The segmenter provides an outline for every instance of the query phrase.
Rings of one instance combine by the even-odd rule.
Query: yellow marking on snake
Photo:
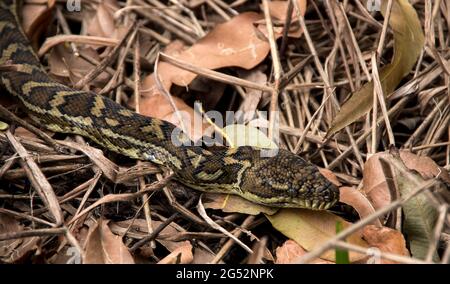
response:
[[[29,81],[22,86],[22,90],[23,94],[29,95],[34,88],[55,87],[57,87],[61,86],[61,84],[53,82],[41,82]],[[59,98],[54,98],[54,100],[57,100]],[[78,92],[77,90],[76,92]]]
[[[206,160],[202,155],[198,155],[198,154],[189,149],[186,151],[189,158],[190,158],[190,162],[193,167],[196,168],[202,163]]]
[[[221,169],[220,169],[215,172],[210,174],[203,171],[201,172],[196,175],[197,177],[198,178],[205,181],[211,181],[215,180],[219,177],[224,173]]]
[[[106,123],[111,126],[114,127],[120,124],[119,121],[118,121],[114,119],[109,118],[105,118]]]
[[[134,114],[133,112],[127,109],[120,109],[118,112],[120,115],[128,117],[132,117]]]
[[[146,143],[142,141],[129,136],[121,135],[112,131],[111,129],[101,128],[100,131],[103,135],[116,139],[118,138],[126,141],[135,145],[145,148],[152,149],[160,153],[169,160],[171,164],[175,166],[177,169],[181,169],[182,164],[180,160],[173,155],[164,148],[155,145],[150,143]]]
[[[165,136],[160,126],[161,123],[157,120],[152,120],[149,125],[142,127],[141,129],[144,133],[148,133],[154,135],[158,138],[160,139],[164,139],[165,137]]]
[[[102,115],[102,111],[105,107],[104,101],[102,97],[100,96],[96,96],[94,100],[94,105],[91,109],[90,112],[97,117],[103,116]]]

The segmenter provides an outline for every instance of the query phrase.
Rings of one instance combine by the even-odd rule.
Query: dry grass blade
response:
[[[6,136],[12,146],[21,158],[20,162],[26,173],[30,181],[51,213],[54,220],[56,226],[63,224],[64,220],[61,208],[59,205],[56,195],[52,187],[38,166],[35,162],[29,155],[25,148],[21,145],[11,133],[10,131],[6,131]]]
[[[211,227],[221,232],[230,238],[238,244],[249,253],[253,255],[253,252],[249,247],[239,240],[239,239],[229,232],[215,222],[208,216],[202,203],[200,198],[197,208],[198,212]]]

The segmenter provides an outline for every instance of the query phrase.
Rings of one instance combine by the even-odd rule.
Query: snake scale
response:
[[[176,146],[172,143],[171,136],[176,127],[168,122],[138,114],[116,103],[108,98],[94,93],[75,89],[59,83],[48,75],[35,54],[18,21],[16,0],[0,0],[0,66],[12,65],[21,67],[13,70],[3,68],[0,72],[0,84],[10,93],[17,98],[21,106],[36,123],[54,132],[77,134],[88,138],[103,147],[131,158],[149,161],[173,171],[175,179],[188,187],[205,192],[216,192],[238,195],[252,202],[274,207],[291,207],[324,210],[334,205],[339,199],[339,190],[321,175],[316,166],[285,150],[280,149],[274,157],[264,157],[261,153],[262,149],[246,146],[234,148],[222,147],[209,148],[204,146]],[[182,142],[190,139],[180,131],[176,138]]]

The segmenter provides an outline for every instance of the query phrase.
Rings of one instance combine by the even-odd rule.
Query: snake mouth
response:
[[[287,202],[273,203],[269,205],[274,207],[289,208],[298,208],[314,210],[326,210],[330,208],[336,204],[338,200],[338,199],[333,200],[331,201],[327,201],[316,199],[295,199]]]

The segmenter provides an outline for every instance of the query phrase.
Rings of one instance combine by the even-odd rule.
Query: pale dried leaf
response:
[[[33,238],[15,239],[0,241],[0,262],[5,263],[15,263],[19,262],[27,255],[35,251],[37,247],[38,237],[31,237]],[[12,217],[7,214],[0,212],[0,234],[11,233],[19,232],[24,230],[24,228],[16,219]]]
[[[122,241],[121,237],[113,234],[109,228],[107,221],[100,219],[96,225],[90,228],[90,231],[87,238],[85,248],[85,256],[84,263],[89,264],[133,264],[134,260],[127,248]]]
[[[276,249],[276,259],[275,264],[294,264],[297,259],[307,253],[299,244],[292,240],[287,240],[284,244]],[[333,262],[319,258],[317,258],[309,262],[311,264],[335,264]]]
[[[69,48],[63,45],[58,45],[52,49],[48,61],[50,69],[49,73],[64,79],[68,79],[69,83],[76,83],[95,67],[78,56],[74,55]],[[105,72],[103,72],[95,78],[90,84],[101,86],[107,83],[110,76]],[[97,52],[91,48],[87,47],[85,48],[79,48],[79,52],[84,54],[100,62],[101,60]]]
[[[447,171],[436,164],[431,158],[424,156],[419,156],[406,150],[400,150],[400,157],[408,169],[417,171],[424,179],[429,179],[434,178],[439,176],[448,182],[450,182],[449,176]]]
[[[348,187],[342,187],[338,190],[340,190],[340,201],[351,206],[358,212],[360,219],[362,219],[374,213],[375,211],[374,207],[364,194],[358,190],[354,188]],[[381,226],[381,222],[377,219],[372,222],[375,225]]]
[[[247,69],[251,69],[261,62],[267,55],[270,49],[268,42],[260,39],[253,23],[264,18],[263,16],[254,12],[244,12],[225,23],[217,25],[211,32],[201,39],[191,47],[177,54],[173,54],[176,58],[199,67],[214,69],[230,66],[241,67]],[[168,63],[161,62],[158,67],[158,72],[162,82],[168,91],[172,83],[181,86],[187,86],[197,75],[188,71],[183,70]],[[149,76],[144,80],[143,89],[151,89],[154,84],[154,79]]]
[[[373,206],[376,210],[385,206],[389,204],[395,197],[392,197],[389,188],[386,178],[384,174],[382,165],[380,162],[380,157],[386,158],[390,155],[387,153],[376,153],[367,160],[364,166],[363,177],[363,186],[362,190],[368,198]]]
[[[45,31],[49,24],[50,24],[52,11],[55,4],[55,0],[46,0],[26,4],[22,6],[20,12],[21,14],[22,26],[25,32],[31,40],[33,42],[37,41],[41,33]]]
[[[192,262],[193,261],[192,246],[190,242],[188,241],[184,241],[180,247],[176,249],[164,258],[157,263],[160,264],[188,264]]]
[[[381,227],[372,225],[364,226],[363,233],[363,238],[366,240],[370,247],[375,247],[383,252],[395,254],[405,256],[409,256],[409,253],[406,247],[406,243],[404,238],[401,232],[395,230],[387,227]],[[391,264],[396,262],[389,260],[381,259],[381,263],[386,264]]]
[[[117,0],[102,0],[95,8],[95,12],[93,16],[91,13],[84,13],[84,21],[86,22],[87,32],[88,35],[104,37],[118,39],[122,39],[126,32],[127,28],[123,26],[117,26],[115,21],[114,14],[119,8]]]
[[[211,209],[219,209],[225,212],[237,212],[250,215],[257,215],[263,213],[270,215],[277,213],[278,209],[257,204],[246,200],[238,196],[234,195],[230,195],[215,193],[205,193],[204,196],[204,207]]]

